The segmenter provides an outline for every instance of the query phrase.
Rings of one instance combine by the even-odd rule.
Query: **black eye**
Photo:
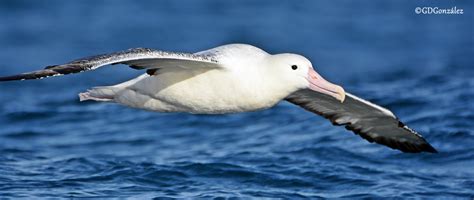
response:
[[[293,65],[290,67],[294,70],[295,70],[299,67],[297,65]]]

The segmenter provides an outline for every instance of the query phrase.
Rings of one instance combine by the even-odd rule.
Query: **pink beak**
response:
[[[342,102],[344,101],[345,97],[345,93],[344,89],[340,86],[331,83],[322,78],[314,69],[310,67],[308,72],[308,76],[307,79],[310,83],[309,88],[314,91],[329,95],[337,99]]]

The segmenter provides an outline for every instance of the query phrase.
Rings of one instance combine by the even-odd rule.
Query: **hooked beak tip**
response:
[[[341,86],[337,86],[337,90],[336,92],[339,96],[339,98],[338,98],[342,104],[344,102],[346,95],[344,90]]]

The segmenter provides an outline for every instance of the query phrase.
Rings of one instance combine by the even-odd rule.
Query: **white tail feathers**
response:
[[[117,88],[105,86],[106,87],[96,87],[92,89],[85,92],[79,94],[80,101],[92,100],[97,101],[108,102],[113,101],[116,94],[116,90]]]

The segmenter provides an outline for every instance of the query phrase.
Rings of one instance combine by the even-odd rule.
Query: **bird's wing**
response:
[[[210,54],[202,55],[187,53],[180,53],[163,51],[146,48],[134,48],[123,51],[83,58],[65,64],[49,66],[42,70],[34,71],[11,76],[0,77],[0,81],[24,80],[29,79],[38,79],[53,76],[66,75],[64,74],[76,73],[90,70],[94,70],[100,67],[113,64],[125,64],[135,69],[145,69],[154,70],[167,67],[177,67],[186,69],[198,67],[213,68],[219,68],[220,65],[216,57]]]
[[[359,135],[370,142],[375,142],[405,152],[415,153],[424,151],[434,153],[438,152],[419,134],[402,123],[398,119],[393,113],[386,109],[350,94],[346,93],[346,98],[343,103],[329,96],[307,89],[303,89],[288,96],[285,100],[297,105],[309,111],[322,116],[328,119],[335,125],[343,125],[348,129]]]

